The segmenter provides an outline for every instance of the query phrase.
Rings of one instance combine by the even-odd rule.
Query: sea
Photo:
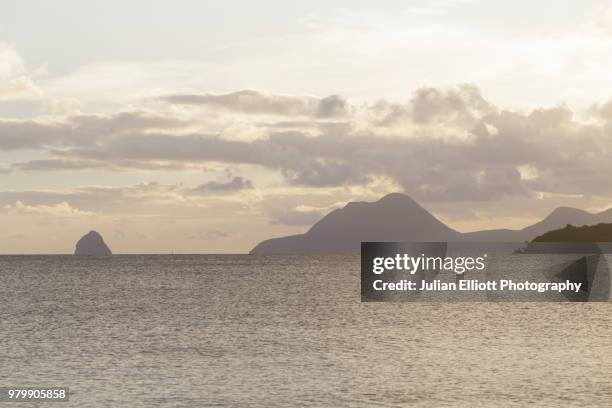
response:
[[[612,304],[603,303],[362,303],[360,297],[360,261],[358,256],[130,255],[106,257],[40,256],[0,256],[0,387],[69,387],[69,402],[9,403],[11,407],[324,407],[522,407],[527,406],[612,407]]]

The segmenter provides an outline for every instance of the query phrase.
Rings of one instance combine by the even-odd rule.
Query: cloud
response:
[[[347,104],[343,99],[336,95],[329,96],[321,99],[313,96],[295,96],[271,94],[253,90],[244,90],[226,94],[179,94],[166,96],[161,99],[169,103],[183,105],[201,106],[209,108],[256,115],[304,116],[330,118],[342,116],[347,113]]]
[[[124,186],[84,185],[66,189],[44,190],[0,191],[0,209],[23,213],[28,212],[56,210],[68,214],[66,203],[83,214],[89,213],[110,215],[129,214],[136,217],[155,216],[168,212],[174,214],[173,218],[196,217],[202,220],[202,211],[214,209],[214,216],[221,214],[237,214],[248,209],[248,205],[258,203],[249,196],[249,180],[238,177],[236,184],[242,183],[245,194],[235,198],[232,194],[239,190],[229,190],[227,186],[217,190],[208,190],[204,196],[195,189],[179,183],[173,184],[166,184],[153,181]]]
[[[101,162],[92,161],[72,160],[50,159],[38,159],[25,162],[13,163],[8,170],[33,171],[42,171],[65,170],[95,169],[98,168],[109,168],[108,164]]]
[[[23,99],[34,99],[42,96],[42,92],[34,83],[31,79],[24,76],[22,76],[15,78],[2,80],[0,78],[0,101],[5,101]]]
[[[451,199],[457,194],[455,198],[472,200],[498,198],[508,191],[520,191],[520,186],[512,186],[512,190],[507,190],[507,185],[479,182],[479,172],[484,172],[485,176],[491,175],[495,167],[506,166],[508,171],[512,171],[512,163],[497,163],[482,148],[480,143],[446,143],[425,138],[408,139],[403,138],[355,137],[348,135],[321,135],[313,138],[301,132],[274,133],[267,139],[250,142],[228,141],[213,136],[193,135],[178,137],[159,134],[131,136],[115,139],[104,145],[87,148],[75,148],[60,153],[66,157],[80,160],[113,161],[133,160],[138,161],[160,160],[180,162],[216,162],[253,164],[280,171],[289,184],[316,187],[324,187],[367,184],[373,176],[389,176],[417,196],[432,199]],[[522,163],[523,157],[518,156],[518,163]],[[491,145],[490,140],[482,145]]]
[[[7,173],[15,170],[26,171],[58,171],[95,169],[117,171],[124,171],[136,169],[142,170],[165,171],[196,170],[205,170],[205,166],[192,163],[186,163],[162,161],[151,161],[117,160],[112,162],[92,160],[76,160],[54,159],[37,159],[24,162],[17,162],[10,165],[0,166],[0,173],[6,172]]]
[[[347,102],[338,95],[331,95],[320,100],[318,106],[317,111],[315,116],[323,118],[329,118],[340,117],[346,115],[347,111]]]
[[[36,99],[41,97],[43,93],[35,84],[31,78],[26,75],[24,63],[21,57],[13,47],[0,42],[0,101],[6,101],[22,99]]]
[[[249,180],[239,176],[235,176],[230,181],[224,182],[212,181],[202,184],[194,189],[192,190],[200,193],[217,192],[234,192],[242,190],[253,189],[253,183]]]
[[[16,120],[0,119],[0,150],[37,149],[68,146],[69,147],[95,145],[124,134],[139,134],[158,130],[179,131],[192,125],[182,120],[144,112],[135,111],[133,112],[122,112],[112,115],[76,115],[65,118],[53,119],[46,118],[37,120]]]
[[[49,157],[9,164],[11,170],[102,169],[121,171],[128,169],[188,170],[218,165],[229,166],[248,165],[281,178],[285,185],[293,187],[324,188],[368,186],[376,179],[384,178],[422,202],[496,201],[504,197],[535,197],[544,193],[559,194],[612,195],[612,187],[605,178],[612,170],[608,152],[612,150],[612,102],[595,105],[586,121],[579,120],[569,106],[561,105],[522,112],[501,109],[485,99],[477,88],[469,84],[447,89],[424,88],[416,90],[406,104],[385,101],[347,106],[342,99],[318,100],[316,109],[324,105],[324,112],[332,112],[341,105],[343,110],[351,112],[342,126],[319,127],[321,114],[291,122],[295,129],[279,131],[273,121],[270,126],[246,117],[240,118],[268,131],[261,137],[244,140],[213,132],[190,132],[190,121],[148,112],[121,113],[114,115],[77,115],[56,122],[32,121],[0,121],[0,149],[37,148],[47,152]],[[244,190],[253,187],[249,180],[238,177],[225,182],[213,181],[202,185],[191,192],[221,193]],[[241,101],[234,93],[220,99],[210,99],[216,103],[258,112],[259,92]],[[262,105],[270,109],[283,103],[277,101]],[[294,101],[289,103],[288,112],[295,110]]]
[[[418,89],[411,101],[409,106],[412,119],[417,123],[426,123],[434,121],[445,122],[453,122],[457,120],[463,121],[468,123],[487,114],[493,113],[495,109],[492,105],[483,98],[478,88],[472,85],[463,85],[454,89],[442,90],[430,87]]]
[[[8,45],[0,42],[0,78],[3,79],[8,78],[20,73],[24,70],[24,64],[22,59],[14,48],[14,47]]]
[[[19,214],[24,214],[47,215],[58,217],[88,217],[96,215],[96,213],[89,211],[84,211],[70,205],[68,202],[64,201],[54,205],[29,205],[25,204],[20,201],[16,201],[14,205],[5,205],[4,209],[12,213]]]
[[[350,162],[344,161],[316,160],[305,160],[301,166],[288,166],[283,169],[283,173],[290,184],[296,185],[316,187],[325,187],[355,184],[367,184],[370,178],[367,174],[361,172],[358,166],[354,166]]]

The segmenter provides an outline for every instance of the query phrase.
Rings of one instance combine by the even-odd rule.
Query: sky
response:
[[[521,228],[540,219],[559,206],[572,206],[595,212],[612,207],[612,184],[607,181],[612,167],[612,6],[609,1],[508,1],[452,0],[408,1],[166,1],[44,2],[4,0],[0,21],[0,253],[71,253],[78,238],[95,228],[116,253],[245,253],[263,239],[304,232],[326,213],[351,201],[374,201],[390,192],[404,191],[450,226],[462,232],[491,228]]]

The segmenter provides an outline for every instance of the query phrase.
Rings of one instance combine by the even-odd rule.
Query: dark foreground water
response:
[[[612,406],[612,305],[575,303],[360,304],[358,257],[155,256],[119,256],[98,259],[63,256],[20,257],[0,256],[0,386],[69,386],[71,402],[36,404],[9,403],[10,407],[27,406],[121,407],[296,406],[417,406],[603,406]]]

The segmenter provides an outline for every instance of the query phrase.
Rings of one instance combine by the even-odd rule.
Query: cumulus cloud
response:
[[[24,64],[23,60],[14,48],[6,44],[0,43],[0,101],[4,101],[22,99],[38,98],[42,96],[42,92],[35,84],[31,78],[26,75]]]
[[[418,134],[437,139],[446,139],[469,138],[473,128],[484,123],[483,118],[497,113],[497,107],[485,100],[476,86],[468,84],[464,84],[453,88],[443,89],[428,87],[417,89],[408,103],[403,104],[381,100],[368,108],[367,112],[369,116],[365,131],[369,130],[384,134],[399,136],[406,136],[406,134]]]
[[[341,97],[334,95],[323,98],[319,98],[311,96],[295,96],[271,94],[253,90],[244,90],[226,94],[181,94],[171,95],[161,98],[166,102],[174,104],[199,106],[242,113],[258,115],[305,116],[331,118],[345,115],[347,111],[347,104]]]
[[[472,85],[465,85],[452,89],[442,90],[429,87],[417,90],[409,105],[411,116],[416,123],[424,123],[433,121],[450,122],[457,120],[467,121],[468,122],[481,117],[487,114],[495,112],[495,108],[483,98],[478,88]]]
[[[217,133],[188,132],[188,121],[147,113],[128,113],[106,116],[74,116],[61,122],[23,121],[0,121],[0,149],[33,148],[46,149],[50,157],[12,164],[11,170],[92,169],[151,169],[180,170],[221,163],[226,166],[249,165],[281,176],[286,185],[317,188],[368,186],[374,179],[385,178],[422,202],[492,201],[505,197],[535,197],[543,193],[595,195],[612,194],[612,187],[605,180],[612,168],[608,153],[612,148],[612,102],[595,105],[588,121],[580,121],[568,106],[562,105],[523,112],[502,109],[487,101],[475,86],[463,85],[448,89],[421,88],[404,104],[381,101],[371,104],[348,106],[342,98],[319,99],[311,106],[300,97],[283,96],[279,99],[255,92],[197,96],[192,103],[216,104],[228,109],[256,112],[297,112],[307,105],[314,116],[291,122],[296,129],[280,131],[272,124],[265,135],[251,140],[236,140]],[[203,184],[195,192],[226,192],[243,190],[253,187],[249,180],[238,177],[226,182],[216,181]],[[309,126],[338,109],[351,112],[343,126],[329,127]]]
[[[455,199],[485,199],[498,198],[507,192],[521,191],[521,185],[510,186],[506,183],[490,183],[491,175],[504,169],[509,175],[513,168],[513,159],[522,164],[529,153],[516,150],[518,157],[506,158],[500,163],[496,162],[495,157],[499,158],[508,152],[491,155],[486,152],[487,147],[498,148],[500,141],[485,140],[481,143],[453,144],[432,141],[424,138],[412,139],[322,135],[314,137],[299,133],[272,134],[268,139],[249,142],[228,141],[215,137],[196,135],[181,137],[158,135],[127,137],[114,140],[103,146],[72,149],[63,153],[68,158],[102,161],[125,160],[149,160],[221,162],[253,164],[280,171],[289,184],[316,187],[365,184],[374,176],[386,175],[393,178],[408,191],[425,198],[452,199],[454,194],[461,194]]]
[[[8,79],[0,80],[0,100],[4,101],[22,99],[30,99],[42,96],[42,92],[29,77],[21,76],[20,77]]]
[[[347,112],[347,102],[338,95],[332,95],[319,100],[317,111],[315,116],[326,118],[340,117],[345,115]]]

